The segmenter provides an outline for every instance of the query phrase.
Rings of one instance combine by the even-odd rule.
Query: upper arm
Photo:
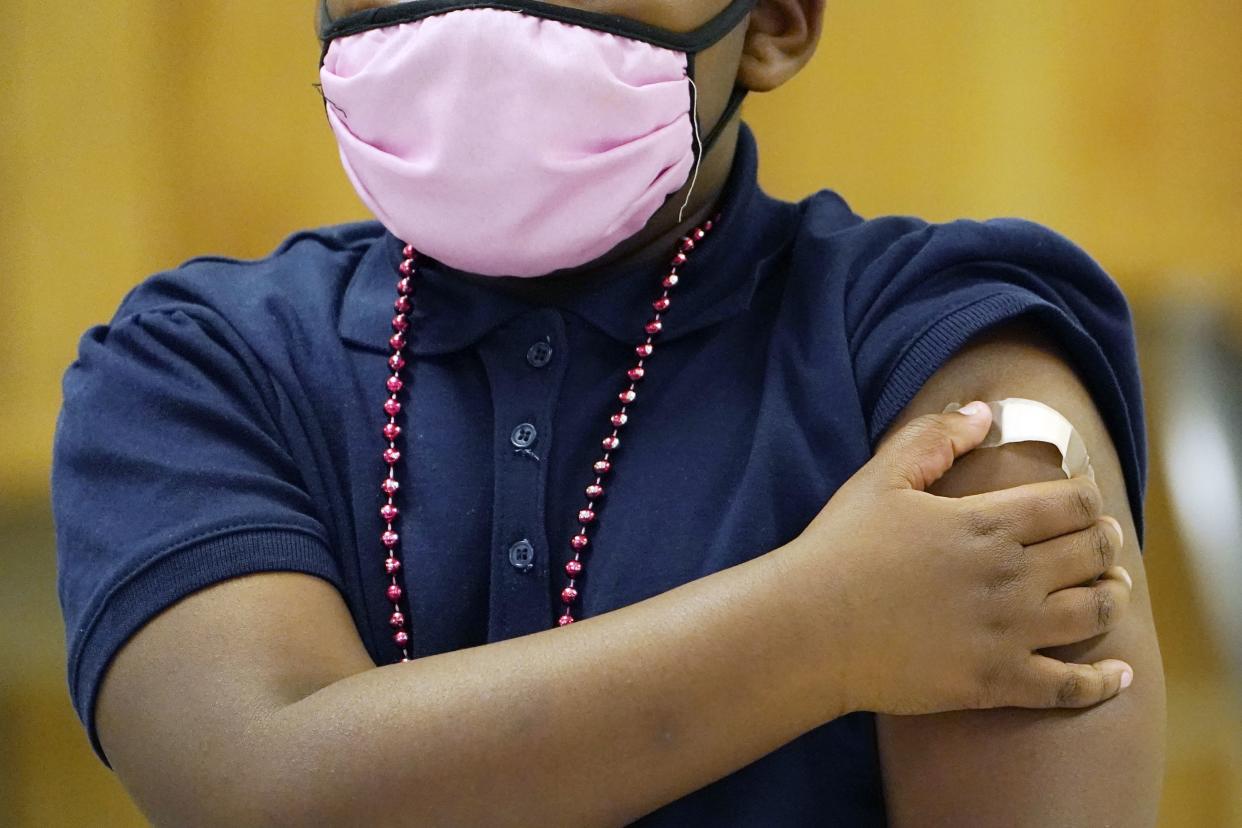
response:
[[[148,814],[181,824],[203,819],[186,805],[196,800],[220,809],[240,806],[222,793],[246,779],[246,725],[265,712],[351,671],[372,666],[339,590],[343,583],[329,530],[309,489],[307,463],[290,447],[266,362],[233,327],[208,308],[189,304],[125,314],[109,325],[92,327],[80,340],[78,358],[66,372],[53,452],[52,502],[56,528],[59,597],[65,620],[69,690],[98,756],[110,764]]]
[[[342,596],[330,582],[302,573],[270,572],[226,580],[185,597],[150,620],[118,652],[105,674],[97,698],[96,727],[115,773],[147,816],[159,824],[248,822],[255,816],[243,812],[265,796],[249,788],[262,776],[246,760],[261,753],[247,746],[258,729],[251,727],[276,711],[336,681],[374,667],[361,642]]]
[[[918,717],[877,716],[877,733],[891,824],[933,826],[1153,825],[1163,773],[1165,695],[1162,669],[1141,553],[1118,454],[1094,400],[1053,340],[1020,319],[976,337],[947,361],[922,387],[885,433],[883,442],[913,417],[942,411],[948,402],[1023,397],[1038,400],[1058,410],[1077,428],[1086,445],[1107,514],[1119,520],[1126,538],[1116,561],[1131,573],[1134,583],[1129,611],[1115,630],[1080,644],[1046,651],[1063,661],[1090,662],[1109,657],[1123,659],[1134,668],[1134,684],[1118,697],[1086,710],[1030,710],[1014,708],[954,712]],[[961,458],[929,491],[944,496],[961,496],[1062,477],[1059,452],[1050,444],[1026,442],[975,451]]]

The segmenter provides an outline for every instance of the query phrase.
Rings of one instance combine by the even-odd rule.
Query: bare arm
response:
[[[1042,401],[1064,414],[1085,440],[1103,499],[1103,513],[1115,517],[1123,528],[1124,544],[1116,562],[1130,571],[1134,584],[1129,608],[1114,630],[1079,644],[1044,651],[1066,661],[1094,661],[1105,657],[1123,659],[1134,667],[1134,683],[1127,692],[1098,706],[1079,710],[1032,710],[1008,708],[956,712],[914,717],[878,716],[877,724],[891,825],[898,826],[1142,826],[1155,824],[1163,771],[1165,711],[1164,679],[1144,570],[1116,450],[1091,397],[1053,343],[1032,327],[1020,322],[980,336],[942,367],[924,386],[893,425],[890,435],[919,414],[941,410],[951,401],[1024,397]],[[1020,443],[972,452],[956,464],[929,491],[954,498],[1064,476],[1056,448],[1043,443]]]
[[[787,587],[778,554],[766,555],[642,602],[556,630],[376,668],[365,651],[342,599],[331,585],[309,576],[278,572],[233,579],[191,595],[148,623],[118,654],[101,688],[97,724],[110,761],[138,803],[156,824],[287,824],[534,825],[552,818],[556,824],[620,825],[738,769],[839,713],[808,678],[804,626],[779,595]]]
[[[373,666],[340,594],[326,582],[290,572],[238,577],[194,593],[155,616],[115,655],[96,702],[98,734],[117,774],[149,817],[160,824],[363,824],[448,825],[617,824],[629,822],[749,764],[814,727],[854,709],[917,713],[981,706],[1083,707],[1118,694],[1125,663],[1070,664],[1030,657],[1035,640],[1082,640],[1112,627],[1085,600],[1096,593],[1124,601],[1130,589],[1114,579],[1078,591],[1084,599],[1021,626],[1045,598],[1048,573],[1100,574],[1106,566],[1097,550],[1115,545],[1099,520],[1100,491],[1083,476],[957,500],[923,491],[984,437],[989,422],[985,408],[981,418],[952,413],[921,416],[845,483],[801,536],[776,550],[624,608],[553,630],[382,667]],[[1023,598],[1016,603],[998,579],[1015,544],[1053,538],[1042,562],[1020,578]],[[1011,538],[982,530],[1003,520],[1014,530]],[[921,567],[932,556],[942,564],[933,579]]]

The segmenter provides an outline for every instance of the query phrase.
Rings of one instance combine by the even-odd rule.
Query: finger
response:
[[[1067,479],[1036,482],[958,498],[958,508],[974,514],[973,525],[1002,525],[1012,538],[1028,546],[1065,534],[1088,528],[1102,515],[1102,496],[1095,482],[1084,474]]]
[[[879,484],[886,488],[911,488],[922,491],[946,473],[957,458],[974,448],[986,437],[992,418],[990,407],[980,401],[974,401],[960,409],[947,413],[923,415],[911,421],[894,434],[893,438],[876,454]]]
[[[1106,571],[1102,577],[1090,586],[1065,589],[1050,594],[1043,603],[1035,632],[1035,649],[1072,644],[1090,639],[1114,629],[1123,617],[1129,606],[1132,584],[1129,574],[1123,567],[1115,566]]]
[[[1018,706],[1034,708],[1079,708],[1091,706],[1114,697],[1133,682],[1133,670],[1126,662],[1115,659],[1107,659],[1090,664],[1065,663],[1039,654],[1032,654],[1028,676],[1023,681],[1023,689],[1020,693],[1024,699]]]
[[[1090,527],[1027,547],[1027,557],[1047,593],[1092,583],[1113,565],[1122,548],[1123,538],[1114,518],[1105,515]]]

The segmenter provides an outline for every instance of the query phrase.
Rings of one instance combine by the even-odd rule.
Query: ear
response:
[[[771,91],[792,78],[812,57],[821,34],[825,0],[759,0],[750,17],[738,73],[738,82],[747,89],[758,92]]]

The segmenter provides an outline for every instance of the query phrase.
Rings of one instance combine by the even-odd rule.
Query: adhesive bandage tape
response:
[[[1095,477],[1083,440],[1067,419],[1059,412],[1044,403],[1024,398],[1007,398],[988,402],[993,420],[987,436],[976,448],[985,448],[1026,441],[1041,441],[1054,445],[1062,454],[1062,468],[1068,478],[1085,473],[1094,483]],[[954,402],[947,405],[942,414],[959,409],[964,404]]]

